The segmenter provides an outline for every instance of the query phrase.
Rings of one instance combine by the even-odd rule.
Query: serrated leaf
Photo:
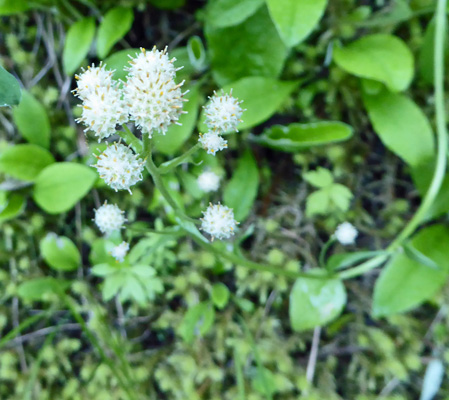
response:
[[[23,90],[21,100],[18,106],[13,109],[13,119],[21,135],[30,143],[38,145],[47,149],[49,148],[50,140],[50,125],[46,109],[28,92]]]
[[[303,178],[310,184],[318,188],[322,188],[328,186],[332,184],[334,180],[331,172],[327,168],[318,167],[316,170],[303,173]]]
[[[96,173],[90,168],[80,164],[64,162],[65,163],[55,163],[47,167],[38,175],[33,192],[33,198],[40,207],[50,214],[56,214],[61,213],[70,209],[89,192],[97,178]]]
[[[309,35],[318,23],[324,12],[327,4],[327,0],[267,0],[267,5],[271,16],[282,39],[287,46],[292,47],[297,45]]]
[[[114,45],[116,43],[126,35],[126,34],[131,28],[134,18],[133,10],[128,7],[114,7],[107,12],[100,24],[98,31],[96,44],[98,57],[102,59],[107,56],[107,55]]]
[[[413,79],[414,65],[412,53],[404,42],[396,36],[385,34],[373,34],[361,38],[344,47],[336,47],[334,50],[334,59],[338,66],[349,73],[359,77],[371,79],[379,81],[385,84],[391,91],[396,92],[406,90]]]
[[[93,17],[86,17],[79,20],[72,25],[70,27],[67,33],[63,51],[62,61],[65,74],[69,76],[73,74],[78,69],[90,50],[95,34],[95,21]]]

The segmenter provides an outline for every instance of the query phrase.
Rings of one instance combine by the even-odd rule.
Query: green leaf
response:
[[[244,110],[242,117],[243,122],[238,125],[238,129],[246,129],[256,126],[270,118],[288,98],[293,91],[298,87],[299,81],[280,81],[275,79],[262,77],[247,77],[227,85],[223,89],[224,93],[228,93],[232,90],[232,96],[243,101],[242,107]],[[204,123],[205,117],[203,108],[199,130],[203,132],[207,131],[207,127]]]
[[[199,95],[198,86],[193,86],[185,97],[188,101],[183,108],[188,114],[182,114],[179,120],[180,125],[173,124],[169,127],[166,135],[159,134],[154,136],[153,141],[155,148],[160,152],[166,155],[172,155],[179,151],[182,146],[189,138],[193,132],[197,120],[199,103]]]
[[[121,288],[127,284],[128,276],[124,271],[116,270],[115,269],[114,273],[108,274],[105,279],[102,289],[102,296],[104,301],[108,301],[114,297],[121,289]],[[98,275],[98,270],[96,274]]]
[[[307,196],[306,205],[306,214],[308,217],[312,217],[316,215],[323,215],[329,213],[330,198],[327,190],[317,190]]]
[[[181,324],[178,329],[180,335],[186,343],[191,343],[195,336],[199,335],[204,336],[212,327],[215,316],[214,308],[212,306],[209,302],[202,302],[188,309],[185,315]]]
[[[33,181],[41,171],[42,169],[55,162],[55,161],[51,153],[39,146],[31,144],[18,144],[20,145],[11,146],[5,149],[0,155],[0,171],[6,173],[14,178],[26,181]]]
[[[229,289],[222,283],[218,283],[213,285],[212,290],[211,297],[214,304],[217,308],[222,309],[227,305],[229,300],[230,294]]]
[[[449,228],[442,225],[434,225],[420,231],[411,241],[411,245],[419,252],[438,265],[439,269],[432,269],[418,261],[410,258],[404,253],[397,253],[383,270],[375,285],[373,303],[373,315],[378,316],[385,316],[410,310],[431,298],[439,291],[446,282],[449,275],[449,258],[447,254],[447,243],[449,243]]]
[[[22,299],[28,301],[40,301],[44,299],[46,295],[51,293],[58,294],[62,291],[64,291],[69,287],[71,283],[66,280],[56,279],[52,277],[44,277],[26,281],[20,284],[18,288],[18,296]]]
[[[327,0],[267,0],[268,9],[279,33],[285,44],[290,47],[295,46],[307,37],[315,27],[323,15],[327,4]]]
[[[20,103],[21,97],[21,91],[19,83],[14,76],[7,71],[0,65],[0,107],[3,107],[17,105]]]
[[[104,59],[107,55],[115,44],[124,37],[131,28],[134,18],[133,9],[126,7],[114,7],[107,12],[100,24],[97,35],[97,40],[96,44],[97,48],[97,54],[100,59]]]
[[[216,82],[221,86],[228,84],[246,76],[261,76],[277,78],[280,74],[289,51],[280,38],[268,14],[266,7],[262,7],[255,14],[239,25],[220,29],[213,28],[210,24],[206,24],[205,32],[212,69],[213,76]]]
[[[256,12],[264,2],[264,0],[217,0],[213,1],[209,1],[206,7],[206,19],[208,23],[217,28],[221,28],[236,25],[244,21]]]
[[[434,138],[430,124],[424,113],[420,109],[413,101],[402,95],[389,92],[385,90],[375,95],[364,94],[363,99],[369,115],[370,120],[373,125],[374,129],[386,147],[401,158],[412,167],[416,167],[424,161],[434,157]]]
[[[361,38],[345,47],[338,47],[334,49],[334,59],[338,66],[348,72],[359,77],[372,79],[384,83],[390,90],[395,92],[407,89],[413,79],[414,65],[412,53],[403,41],[397,37],[386,34],[373,34]]]
[[[349,189],[343,185],[336,183],[332,184],[314,192],[307,197],[306,204],[306,215],[311,218],[315,215],[326,215],[335,212],[346,212],[349,208],[353,195]]]
[[[50,214],[58,214],[69,210],[80,200],[87,194],[97,179],[96,173],[88,167],[80,164],[64,162],[65,163],[55,163],[45,168],[37,177],[33,193],[33,198],[40,207]]]
[[[70,76],[78,69],[90,50],[95,34],[95,21],[93,17],[85,17],[74,23],[68,30],[63,51],[63,68],[66,75]]]
[[[60,271],[72,271],[77,269],[81,263],[81,256],[76,246],[69,238],[62,236],[58,236],[54,234],[49,234],[40,241],[40,251],[43,258],[48,265],[53,269]]]
[[[29,0],[0,0],[0,16],[4,16],[9,15],[21,13],[28,10],[30,7],[29,2],[30,4]]]
[[[345,253],[335,254],[331,255],[327,261],[326,265],[326,269],[330,271],[338,270],[350,267],[361,262],[379,255],[383,255],[387,253],[384,251],[358,251],[360,252]]]
[[[297,152],[313,146],[323,145],[340,142],[348,139],[352,137],[353,133],[352,127],[342,122],[326,121],[305,124],[294,123],[287,126],[275,125],[267,129],[259,136],[251,136],[252,140],[262,145],[279,150],[289,152]]]
[[[118,80],[126,80],[127,75],[128,71],[124,70],[124,68],[129,66],[130,56],[134,58],[137,54],[141,53],[140,49],[127,49],[116,52],[104,60],[104,64],[108,70],[115,70],[113,77],[113,79]]]
[[[187,45],[187,50],[190,63],[196,71],[203,71],[207,66],[206,60],[207,56],[203,43],[200,37],[196,36],[192,36],[194,37],[189,38]]]
[[[298,332],[312,329],[318,326],[322,326],[336,318],[341,312],[346,303],[346,291],[342,281],[335,279],[326,279],[298,278],[295,283],[290,294],[289,312],[291,325],[293,330]],[[315,273],[323,274],[322,270]]]
[[[13,119],[21,135],[30,143],[35,144],[48,149],[50,142],[50,125],[47,113],[44,107],[27,91],[23,90],[22,93],[22,97],[20,103],[13,111]]]
[[[259,184],[259,173],[257,164],[250,150],[246,150],[244,154],[240,159],[231,179],[224,190],[223,197],[225,205],[233,209],[235,218],[238,222],[244,220],[249,214],[257,196]]]
[[[310,184],[318,188],[322,188],[331,185],[334,181],[334,179],[331,172],[327,168],[318,167],[316,170],[303,173],[303,178]]]
[[[3,207],[0,212],[0,223],[10,220],[21,214],[24,209],[26,204],[24,196],[20,194],[14,193],[8,196],[8,198],[6,203]]]

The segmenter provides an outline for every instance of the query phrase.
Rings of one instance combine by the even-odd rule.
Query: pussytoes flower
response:
[[[204,192],[208,192],[217,191],[219,187],[220,183],[220,178],[218,175],[211,171],[206,171],[202,173],[198,177],[197,181],[199,188]]]
[[[219,203],[214,205],[210,203],[209,207],[203,213],[203,218],[201,218],[202,223],[201,225],[201,229],[212,236],[212,241],[214,238],[221,239],[229,238],[233,235],[238,223],[234,218],[233,208],[232,210],[226,206],[224,206]]]
[[[238,131],[237,126],[242,120],[240,119],[244,110],[239,106],[242,102],[233,97],[232,96],[232,89],[230,94],[224,94],[223,90],[220,97],[215,91],[213,96],[209,97],[210,101],[204,108],[205,112],[205,122],[209,129],[220,132],[221,133],[231,131]]]
[[[135,155],[131,149],[119,143],[115,143],[107,148],[105,151],[95,158],[99,159],[96,164],[91,166],[96,168],[100,176],[106,183],[108,185],[116,191],[121,190],[127,190],[131,193],[130,187],[132,186],[142,179],[142,172],[144,167],[144,163],[139,157]]]
[[[177,69],[173,66],[174,59],[169,59],[166,49],[159,51],[154,47],[152,51],[147,51],[142,48],[142,52],[130,61],[131,66],[127,68],[128,72],[127,80],[124,87],[124,99],[127,105],[131,118],[143,134],[147,134],[151,139],[153,132],[159,132],[165,135],[169,126],[177,121],[182,113],[183,97],[184,93],[181,90],[184,81],[178,84],[174,81]]]
[[[110,136],[115,133],[117,125],[127,122],[128,118],[128,114],[124,103],[121,99],[121,91],[116,84],[113,85],[97,87],[83,99],[82,110],[82,116],[75,121],[82,123],[86,126],[85,132],[89,130],[94,132],[99,141]]]
[[[111,255],[115,258],[117,262],[123,262],[125,257],[127,254],[129,250],[129,245],[127,242],[123,241],[122,243],[114,247],[111,251]]]
[[[358,231],[357,230],[352,224],[348,222],[345,222],[337,226],[335,233],[334,234],[335,237],[341,244],[346,245],[354,244],[356,239],[358,235]]]
[[[207,152],[209,154],[215,155],[216,152],[222,150],[227,147],[227,141],[220,136],[216,131],[210,131],[204,134],[200,134],[199,142],[202,146]]]
[[[114,231],[122,229],[123,226],[126,221],[123,211],[116,205],[109,204],[108,205],[106,201],[102,206],[95,210],[95,216],[94,220],[100,231],[105,234],[108,235]]]
[[[77,88],[72,92],[83,101],[90,94],[94,92],[97,88],[104,87],[108,87],[112,85],[113,81],[112,82],[113,71],[106,70],[106,65],[101,64],[97,67],[93,65],[88,67],[86,71],[83,67],[82,70],[83,72],[79,75],[74,75],[77,82]]]

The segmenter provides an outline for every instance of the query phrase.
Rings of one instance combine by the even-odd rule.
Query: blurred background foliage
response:
[[[18,79],[23,90],[20,105],[0,112],[0,225],[0,398],[9,400],[36,399],[98,400],[123,399],[308,399],[414,399],[420,396],[426,369],[435,360],[449,363],[447,314],[449,295],[447,287],[411,313],[380,318],[371,317],[371,298],[377,271],[345,284],[349,300],[342,314],[325,328],[300,333],[292,331],[287,311],[291,280],[233,265],[201,249],[172,227],[174,217],[147,178],[128,196],[111,191],[91,173],[92,152],[103,145],[88,142],[74,120],[81,113],[72,94],[74,73],[93,62],[104,60],[109,67],[120,69],[139,47],[168,46],[190,91],[184,125],[155,140],[158,162],[163,162],[196,140],[196,115],[214,89],[233,87],[247,109],[241,133],[228,136],[230,151],[215,157],[200,155],[193,165],[165,177],[172,193],[192,216],[199,217],[207,202],[221,197],[200,193],[195,180],[205,165],[222,176],[226,204],[233,205],[242,223],[239,241],[253,259],[290,269],[317,267],[319,251],[339,222],[350,219],[361,232],[360,247],[377,251],[405,225],[420,199],[409,174],[421,161],[414,152],[389,141],[389,127],[382,124],[382,116],[389,110],[375,108],[388,101],[409,110],[413,124],[416,105],[431,123],[424,122],[422,148],[432,150],[433,102],[433,0],[335,0],[311,2],[310,29],[294,33],[281,25],[275,0],[122,0],[97,1],[91,0],[0,0],[1,65]],[[151,229],[133,248],[136,263],[151,266],[156,274],[143,291],[135,277],[144,271],[97,267],[111,261],[107,250],[122,238],[103,239],[92,225],[93,210],[106,199],[126,210],[129,226],[125,235],[129,242],[147,228]],[[411,62],[395,74],[385,73],[383,65],[393,61],[389,48]],[[351,46],[372,50],[371,69],[350,57],[357,53]],[[39,173],[45,168],[53,181],[57,175],[64,183],[53,197],[48,196],[48,178]],[[300,132],[318,130],[316,142],[304,143]],[[449,398],[447,380],[439,389],[439,399]],[[435,214],[444,215],[449,209],[443,201]],[[55,162],[70,162],[63,172]],[[311,172],[317,170],[326,184]]]

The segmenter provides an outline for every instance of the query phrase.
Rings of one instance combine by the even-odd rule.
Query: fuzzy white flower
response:
[[[108,205],[106,201],[102,206],[95,210],[95,216],[94,220],[96,224],[102,233],[108,235],[114,231],[122,229],[123,225],[126,221],[123,211],[116,205],[109,204]]]
[[[358,231],[357,230],[352,224],[348,222],[345,222],[337,226],[335,233],[334,234],[335,237],[341,244],[346,245],[354,244],[356,239],[358,235]]]
[[[238,131],[237,126],[242,120],[240,119],[244,110],[240,107],[241,101],[239,102],[236,98],[232,97],[232,89],[230,94],[224,94],[223,90],[220,97],[214,90],[214,96],[209,97],[210,101],[204,108],[206,117],[205,122],[209,129],[220,132]]]
[[[216,131],[211,131],[204,134],[200,134],[199,142],[202,146],[207,152],[209,154],[215,155],[216,152],[222,150],[227,147],[227,141],[221,137]]]
[[[174,80],[177,69],[173,66],[174,59],[170,60],[167,54],[167,48],[160,52],[154,47],[152,51],[147,51],[142,48],[142,52],[130,61],[131,65],[127,70],[129,71],[126,83],[124,89],[124,99],[128,107],[132,119],[143,134],[147,134],[151,139],[153,132],[158,131],[165,135],[169,126],[177,122],[182,112],[183,101],[187,101],[183,98],[184,93],[180,89],[184,82],[177,84]]]
[[[127,242],[123,241],[122,243],[114,247],[111,251],[111,255],[115,258],[117,262],[123,262],[125,257],[127,254],[129,250],[129,245]]]
[[[205,192],[217,191],[220,185],[220,178],[218,175],[211,171],[205,171],[198,176],[197,182],[200,189]]]
[[[232,210],[226,206],[224,206],[219,203],[215,205],[210,203],[209,207],[207,209],[203,214],[201,229],[212,236],[212,240],[215,238],[222,239],[231,237],[233,235],[235,230],[238,223],[234,218],[233,208]]]
[[[82,70],[83,72],[79,75],[75,75],[75,79],[77,80],[77,88],[73,92],[76,96],[83,100],[90,94],[94,92],[97,88],[104,87],[108,87],[113,84],[112,77],[114,72],[106,69],[106,65],[101,64],[96,68],[93,63],[92,66],[88,66],[86,71],[83,67]]]
[[[127,122],[128,118],[128,113],[125,108],[125,104],[121,99],[122,95],[120,90],[117,85],[111,85],[107,86],[99,86],[85,97],[81,106],[83,109],[81,117],[75,121],[82,123],[86,126],[85,132],[89,130],[93,131],[98,138],[99,141],[110,136],[115,133],[117,125]]]
[[[96,164],[91,166],[96,168],[101,178],[112,188],[116,191],[119,190],[127,190],[131,193],[130,187],[132,186],[142,179],[142,171],[144,167],[144,162],[133,153],[131,149],[119,143],[114,143],[98,156],[95,156],[98,160]]]

